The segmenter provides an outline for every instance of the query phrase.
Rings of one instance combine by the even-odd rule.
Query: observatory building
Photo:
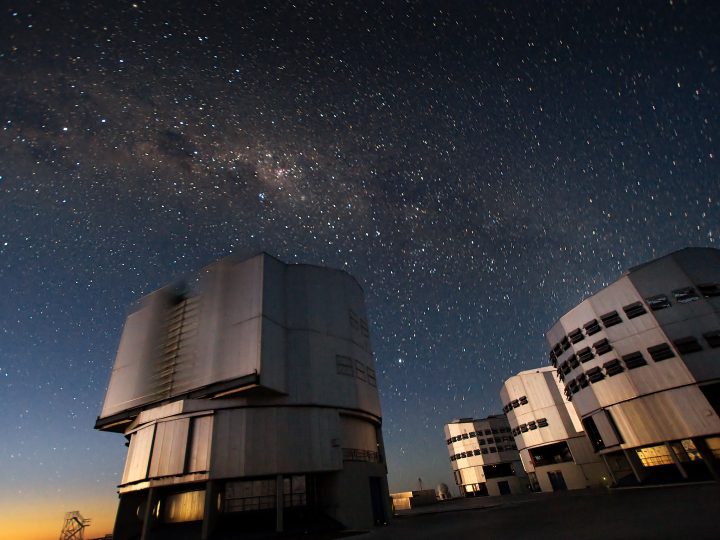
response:
[[[521,463],[515,443],[511,434],[511,430],[505,415],[493,415],[483,419],[463,418],[452,421],[444,427],[445,436],[454,476],[462,496],[469,497],[522,493],[527,491],[527,477]]]
[[[547,367],[524,371],[508,379],[501,390],[500,395],[524,468],[534,489],[544,492],[586,488],[609,484],[609,476],[602,458],[597,456],[585,434],[581,423],[571,403],[565,400],[562,387],[556,377],[555,368]]]
[[[551,361],[563,383],[566,397],[571,400],[595,452],[605,460],[616,483],[718,478],[720,451],[720,266],[720,251],[707,248],[688,248],[631,269],[616,281],[582,302],[562,317],[547,333]]]
[[[355,279],[343,271],[308,265],[288,265],[264,253],[246,260],[224,259],[201,270],[197,290],[168,286],[144,297],[125,323],[102,411],[95,428],[124,434],[129,449],[119,489],[120,498],[113,539],[141,538],[145,540],[170,534],[174,538],[220,538],[242,531],[327,527],[365,529],[386,522],[390,511],[381,428],[381,413],[363,291]]]

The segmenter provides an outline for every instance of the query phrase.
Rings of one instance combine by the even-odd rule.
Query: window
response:
[[[558,343],[554,346],[553,351],[556,356],[560,356],[563,352],[563,351],[562,347],[560,343]]]
[[[516,399],[511,402],[512,407],[515,408],[519,407],[519,400]],[[489,434],[489,432],[490,431],[486,430],[486,434]]]
[[[587,376],[583,373],[576,378],[576,380],[580,388],[580,389],[585,388],[588,386],[589,382]]]
[[[485,439],[480,438],[479,440],[478,438],[478,444],[481,445],[485,445],[486,443],[485,444]]]
[[[623,310],[629,319],[632,319],[647,313],[647,312],[642,302],[638,302],[632,303],[623,307]]]
[[[524,405],[528,404],[528,401],[526,396],[521,396],[519,399],[519,403],[520,405]]]
[[[716,283],[704,283],[698,285],[698,290],[705,298],[714,297],[720,296],[720,284]]]
[[[573,344],[577,343],[585,339],[585,337],[580,329],[579,328],[572,331],[568,334],[568,336]]]
[[[547,419],[545,418],[539,418],[538,420],[537,418],[537,423],[538,427],[547,427],[548,425]]]
[[[490,479],[495,478],[506,476],[512,476],[514,473],[513,468],[511,463],[499,463],[501,464],[489,465],[484,465],[483,470],[486,479]]]
[[[489,452],[492,453],[497,453],[497,448],[495,447],[489,447]]]
[[[702,347],[695,337],[688,336],[673,341],[674,345],[681,354],[686,354],[701,351]]]
[[[592,417],[588,417],[581,420],[588,438],[590,441],[595,451],[596,452],[605,448],[605,445],[598,429]]]
[[[575,380],[571,381],[570,381],[566,388],[571,394],[575,394],[579,391],[579,387],[577,382]]]
[[[492,438],[487,438],[487,444],[494,444],[495,442],[496,441]]]
[[[481,450],[482,454],[488,454],[488,449],[486,448],[482,448]]]
[[[473,450],[473,455],[481,455],[481,453],[480,449],[477,449]]]
[[[532,421],[528,422],[528,429],[531,430],[535,430],[537,429],[537,425],[535,421]]]
[[[357,378],[364,381],[366,380],[366,376],[365,365],[359,361],[357,359],[355,362],[355,374]]]
[[[494,429],[490,430],[492,431],[492,434],[498,434],[498,433],[497,429],[492,428]]]
[[[589,370],[588,370],[586,374],[588,379],[591,383],[595,383],[604,380],[605,376],[600,368],[601,367],[595,367]]]
[[[609,343],[607,339],[603,339],[594,343],[593,346],[598,356],[605,354],[611,350],[612,350],[612,346]]]
[[[685,304],[693,302],[698,300],[699,296],[696,292],[694,288],[690,287],[683,288],[672,291],[674,297],[676,301],[681,304]]]
[[[599,332],[601,329],[596,318],[582,325],[584,326],[585,331],[588,336],[594,335],[594,334]]]
[[[343,375],[350,376],[354,376],[354,367],[353,360],[346,356],[336,355],[336,365],[337,373]]]
[[[557,357],[554,352],[554,351],[551,350],[549,354],[549,356],[550,362],[553,367],[556,367],[557,361]]]
[[[671,307],[671,303],[665,294],[658,295],[646,298],[645,300],[652,311],[656,311]]]
[[[523,424],[519,426],[519,430],[520,429],[522,433],[526,433],[528,430],[527,424]]]
[[[577,356],[579,360],[583,363],[588,361],[595,357],[592,351],[589,347],[586,347],[577,352]]]
[[[467,433],[463,433],[465,434],[462,434],[462,439],[463,439],[467,440],[469,437]]]
[[[450,438],[446,440],[446,442],[449,446],[452,442],[452,438]]]
[[[634,369],[648,364],[647,363],[642,354],[638,351],[625,355],[622,358],[622,359],[628,369]]]
[[[470,432],[469,435],[469,437],[474,438],[476,436],[476,432]]]
[[[372,386],[376,386],[376,374],[374,369],[368,366],[367,369],[367,382]]]
[[[720,331],[714,331],[708,332],[703,334],[703,336],[706,341],[711,348],[716,348],[720,347]]]
[[[560,345],[564,353],[565,349],[566,350],[570,347],[570,343],[568,337],[566,336],[561,340]]]
[[[635,450],[637,455],[644,467],[650,467],[664,465],[670,465],[674,463],[668,447],[664,445],[657,445],[659,446],[648,447]]]
[[[601,316],[600,319],[605,327],[608,328],[618,324],[622,323],[622,320],[616,311],[612,311]]]
[[[603,366],[608,376],[612,377],[613,376],[623,372],[624,368],[618,359],[615,359],[605,363]]]
[[[566,442],[553,443],[529,449],[530,456],[533,463],[536,467],[558,463],[569,462],[573,461],[572,455]]]
[[[657,362],[674,357],[675,355],[667,343],[663,343],[646,349],[651,356],[654,361]]]
[[[572,369],[579,367],[579,362],[576,355],[573,354],[568,358],[567,363],[570,367]]]
[[[565,379],[564,375],[561,369],[561,367],[558,367],[556,371],[558,378],[562,381],[566,380]]]
[[[485,429],[484,432],[485,435],[491,435],[492,433],[490,429]]]
[[[566,374],[570,373],[571,369],[567,362],[563,362],[559,367],[559,368],[563,374],[564,375],[568,375]]]

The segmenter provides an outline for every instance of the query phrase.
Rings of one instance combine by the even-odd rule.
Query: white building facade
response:
[[[444,429],[450,460],[455,480],[462,496],[468,497],[522,493],[527,491],[527,477],[523,469],[507,419],[504,415],[495,415],[482,419],[462,418],[448,423]]]
[[[597,454],[605,460],[616,483],[717,478],[720,445],[720,251],[706,248],[688,248],[631,269],[619,279],[569,311],[545,335],[551,348],[550,358]]]
[[[126,322],[97,429],[124,433],[129,449],[119,490],[120,500],[113,538],[154,538],[173,530],[173,538],[210,538],[238,530],[303,528],[336,525],[362,530],[387,521],[390,510],[381,428],[381,413],[363,292],[357,281],[345,272],[308,265],[287,265],[264,253],[243,261],[225,259],[201,270],[199,290],[192,293],[170,286],[146,296]]]
[[[556,377],[555,369],[549,366],[519,373],[506,381],[500,393],[500,397],[524,468],[528,475],[533,490],[546,492],[570,489],[580,489],[608,484],[609,475],[602,459],[596,456],[573,406],[564,398],[563,389]]]

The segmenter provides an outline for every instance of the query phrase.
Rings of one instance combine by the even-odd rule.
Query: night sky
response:
[[[419,476],[426,487],[453,480],[442,428],[452,418],[500,413],[499,390],[504,380],[518,371],[547,364],[544,332],[570,308],[636,264],[686,246],[719,246],[720,4],[713,2],[550,2],[546,1],[354,2],[123,2],[4,1],[0,15],[0,418],[0,478],[1,538],[57,538],[65,511],[76,509],[95,519],[89,537],[110,531],[126,449],[121,435],[94,431],[125,316],[137,298],[218,258],[267,251],[283,260],[340,267],[358,278],[365,288],[381,395],[391,490],[417,489]]]

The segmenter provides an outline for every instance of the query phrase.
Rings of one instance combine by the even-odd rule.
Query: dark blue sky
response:
[[[93,431],[127,309],[142,295],[223,255],[264,250],[282,259],[341,267],[360,279],[367,293],[382,399],[391,488],[410,490],[421,476],[427,485],[452,480],[441,426],[453,418],[500,412],[499,387],[514,372],[546,363],[544,332],[568,309],[634,264],[689,245],[715,246],[720,235],[718,132],[720,100],[720,7],[712,2],[393,2],[217,3],[191,2],[34,2],[6,3],[0,14],[0,394],[6,413],[0,419],[2,473],[0,502],[29,500],[38,493],[91,485],[112,502],[125,451],[121,437]]]

